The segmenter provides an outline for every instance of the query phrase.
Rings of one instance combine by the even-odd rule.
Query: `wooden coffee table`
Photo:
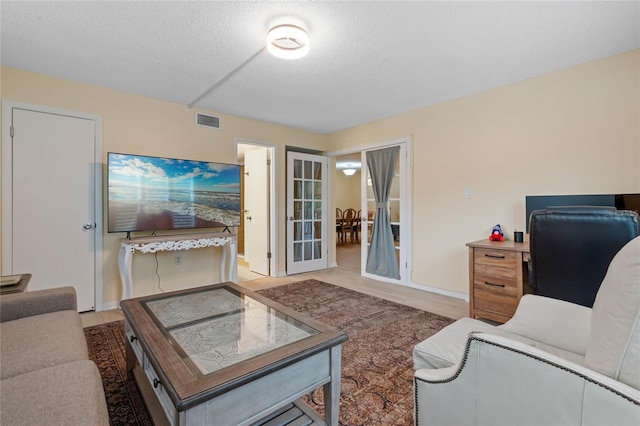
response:
[[[323,386],[325,405],[325,420],[327,425],[338,425],[340,392],[341,344],[347,340],[346,335],[236,284],[224,283],[182,291],[126,300],[120,302],[125,318],[127,369],[135,378],[148,406],[160,405],[166,417],[153,420],[174,425],[214,424],[221,426],[250,425],[292,408],[318,424],[325,424],[299,397]]]

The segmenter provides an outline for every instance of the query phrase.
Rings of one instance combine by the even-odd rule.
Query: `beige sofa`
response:
[[[100,374],[95,363],[89,360],[87,346],[80,318],[77,311],[75,290],[71,287],[56,288],[0,296],[0,424],[5,425],[109,425],[109,418]]]

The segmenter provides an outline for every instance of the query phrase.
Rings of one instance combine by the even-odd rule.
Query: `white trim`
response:
[[[10,133],[10,128],[12,124],[12,111],[15,104],[10,101],[2,100],[2,230],[2,274],[7,275],[12,273],[10,266],[12,263],[13,229],[12,202],[12,161],[9,161],[13,158],[12,151],[12,139]]]
[[[270,226],[271,230],[270,243],[270,250],[271,254],[270,265],[270,277],[279,277],[278,264],[279,255],[278,252],[279,243],[278,232],[278,188],[277,184],[278,164],[278,148],[277,144],[269,142],[249,139],[241,137],[234,137],[234,154],[237,163],[238,155],[238,144],[258,146],[271,149],[270,184],[271,197],[270,204]]]
[[[406,173],[407,175],[405,200],[402,201],[405,203],[405,213],[407,232],[404,233],[404,238],[408,238],[408,242],[405,248],[405,259],[407,263],[406,271],[407,275],[406,282],[408,286],[412,283],[413,275],[413,249],[412,251],[413,243],[413,202],[413,163],[412,135],[406,137]]]
[[[12,161],[13,156],[10,129],[12,122],[12,115],[13,109],[22,109],[37,112],[66,116],[94,121],[95,125],[94,148],[94,170],[95,174],[94,189],[95,228],[94,245],[94,304],[96,312],[102,310],[103,286],[103,206],[102,200],[103,196],[102,175],[102,116],[57,108],[47,107],[7,100],[2,100],[2,230],[10,230],[10,232],[2,232],[2,266],[3,274],[6,274],[6,269],[12,264],[13,228],[12,203],[13,198]]]
[[[103,304],[102,307],[103,311],[108,310],[112,310],[119,309],[119,302],[117,301],[115,302],[108,302]]]
[[[446,296],[466,301],[467,303],[469,300],[469,294],[451,291],[438,288],[410,282],[408,286],[416,289]]]
[[[399,144],[408,142],[410,143],[412,139],[411,135],[403,137],[392,140],[372,142],[373,143],[367,143],[336,151],[325,152],[324,155],[329,157],[333,157],[357,153],[368,150],[383,148],[389,146],[399,145]]]

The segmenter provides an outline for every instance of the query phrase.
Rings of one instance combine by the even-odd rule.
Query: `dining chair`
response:
[[[354,236],[356,243],[360,244],[359,237],[361,229],[361,210],[358,210],[356,214],[355,222],[354,227]]]
[[[343,212],[340,208],[336,208],[336,230],[337,234],[338,242],[342,243],[341,239],[342,237],[343,214]]]
[[[356,218],[356,211],[352,208],[344,209],[343,216],[341,235],[342,241],[344,244],[346,241],[346,235],[349,234],[351,243],[353,243],[354,239],[354,229]]]

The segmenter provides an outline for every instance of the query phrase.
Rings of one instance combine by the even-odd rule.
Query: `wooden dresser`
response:
[[[528,282],[529,242],[517,243],[512,241],[494,242],[487,239],[465,244],[469,247],[469,296],[470,318],[483,318],[503,323],[512,317],[523,294],[532,292]]]

